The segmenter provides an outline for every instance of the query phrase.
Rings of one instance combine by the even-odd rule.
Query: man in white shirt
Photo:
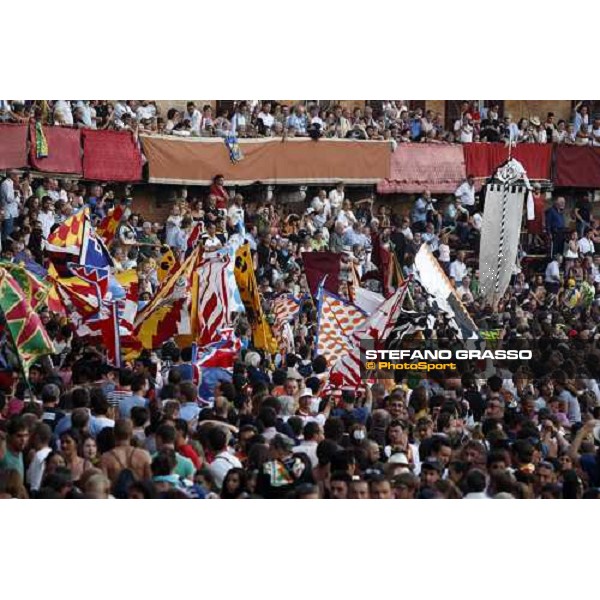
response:
[[[47,239],[51,231],[52,227],[56,223],[53,203],[50,197],[47,196],[42,199],[42,205],[41,210],[38,215],[38,221],[42,227],[42,232],[44,239]]]
[[[563,258],[561,254],[556,254],[551,262],[547,266],[545,272],[545,279],[546,289],[551,293],[557,293],[560,285],[560,265]]]
[[[190,124],[190,131],[196,135],[200,135],[201,117],[201,113],[197,110],[194,101],[187,102],[187,109],[183,116],[183,120],[188,120]]]
[[[207,234],[204,240],[204,250],[208,252],[217,250],[221,248],[222,244],[221,240],[217,237],[216,232],[216,225],[213,223],[209,223],[207,226]]]
[[[71,106],[69,102],[64,100],[57,100],[54,104],[54,109],[53,114],[55,121],[65,125],[73,125],[74,122],[73,117]]]
[[[0,209],[4,209],[4,220],[2,226],[2,233],[3,237],[10,237],[14,228],[14,221],[19,215],[20,198],[19,177],[17,171],[10,171],[7,177],[0,185]]]
[[[461,287],[463,279],[467,273],[467,268],[464,262],[465,258],[465,252],[460,250],[457,254],[455,261],[451,262],[450,267],[450,277],[454,278],[456,287]]]
[[[357,221],[356,217],[351,209],[351,204],[349,200],[344,200],[342,206],[342,210],[340,210],[337,216],[336,222],[341,223],[344,228],[344,232],[354,225]]]
[[[262,122],[266,130],[272,129],[275,121],[274,117],[271,113],[271,102],[264,102],[260,111],[257,118]]]
[[[240,233],[243,228],[244,222],[243,195],[237,193],[234,198],[234,203],[230,207],[228,211],[228,221],[230,226],[236,233]]]
[[[148,100],[142,100],[141,105],[137,108],[136,113],[136,118],[138,122],[147,119],[153,119],[156,113],[156,108],[154,105],[150,104]]]
[[[581,255],[593,255],[595,248],[593,238],[594,231],[589,227],[584,236],[578,242],[578,249]]]
[[[26,477],[26,482],[32,491],[36,491],[40,489],[45,469],[45,460],[51,451],[50,444],[52,437],[52,429],[45,423],[38,423],[35,428],[32,436],[33,445],[35,452],[34,456],[27,470]]]
[[[228,450],[228,440],[229,434],[222,426],[215,426],[209,430],[207,436],[209,445],[215,455],[215,459],[209,464],[209,469],[214,479],[217,488],[221,489],[225,477],[228,471],[234,468],[242,468],[242,465],[238,458]]]
[[[336,184],[336,188],[329,193],[329,199],[332,213],[335,218],[342,206],[345,197],[343,181]]]
[[[317,446],[324,438],[322,426],[315,420],[306,422],[303,429],[303,435],[304,439],[302,443],[294,448],[294,454],[304,453],[310,458],[313,469],[318,465],[317,450]]]
[[[466,207],[470,214],[472,214],[475,203],[475,185],[474,187],[475,180],[473,175],[468,175],[466,180],[456,189],[454,196],[460,201],[462,205]]]

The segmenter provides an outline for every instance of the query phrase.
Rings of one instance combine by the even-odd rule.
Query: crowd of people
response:
[[[442,143],[496,142],[533,143],[550,143],[600,146],[600,119],[590,113],[589,104],[577,102],[570,120],[558,119],[552,111],[545,116],[528,115],[517,118],[509,113],[503,114],[499,103],[480,106],[478,101],[462,102],[459,117],[449,125],[440,113],[418,107],[409,109],[409,104],[401,100],[373,101],[362,107],[349,108],[336,104],[324,105],[315,101],[289,104],[267,101],[235,101],[231,107],[215,110],[211,104],[197,105],[192,101],[188,102],[185,110],[170,108],[164,113],[155,101],[142,100],[100,101],[26,101],[4,100],[0,102],[0,122],[27,122],[33,119],[48,125],[132,131],[137,133],[182,136],[255,137],[286,136],[322,138],[345,138],[363,140],[388,140],[393,144],[411,142]]]
[[[471,176],[453,194],[436,198],[427,190],[410,202],[394,205],[374,197],[352,200],[343,183],[317,190],[293,209],[274,198],[255,200],[230,191],[218,174],[209,190],[179,189],[166,223],[152,223],[132,200],[132,188],[33,178],[27,173],[10,172],[0,185],[1,259],[8,262],[30,261],[48,266],[44,241],[61,222],[86,205],[95,223],[117,204],[129,207],[110,247],[116,270],[138,270],[140,308],[158,291],[157,264],[166,246],[181,258],[187,253],[189,237],[199,224],[205,251],[223,248],[232,233],[242,234],[251,247],[264,311],[270,316],[274,300],[287,293],[304,300],[292,326],[295,351],[273,357],[253,347],[249,322],[240,314],[235,324],[242,348],[230,375],[208,388],[192,362],[192,349],[171,343],[140,354],[118,370],[107,363],[101,347],[75,336],[68,317],[41,307],[39,315],[55,345],[56,354],[31,366],[25,382],[17,365],[5,364],[0,399],[0,498],[287,498],[378,499],[597,498],[600,493],[600,348],[600,221],[593,213],[593,192],[576,198],[534,189],[535,219],[525,219],[519,261],[505,297],[493,308],[481,300],[477,259],[484,198]],[[369,380],[359,391],[330,386],[328,361],[314,350],[319,319],[303,271],[303,253],[328,250],[342,256],[339,295],[351,299],[356,280],[344,274],[354,269],[365,286],[383,293],[382,279],[364,277],[379,269],[381,249],[394,253],[405,279],[414,274],[414,257],[421,245],[428,243],[481,331],[495,331],[501,339],[547,340],[526,368],[500,362],[491,373],[472,362],[451,378]],[[424,294],[416,280],[409,283],[414,311],[425,311]]]

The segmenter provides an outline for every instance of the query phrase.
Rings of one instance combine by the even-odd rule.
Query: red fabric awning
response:
[[[390,179],[378,182],[378,192],[382,194],[397,193],[420,193],[426,188],[435,193],[453,193],[465,178],[465,164],[462,146],[446,144],[400,144],[391,156]]]
[[[463,145],[467,174],[472,174],[478,179],[485,179],[491,177],[499,166],[508,159],[508,147],[501,143],[471,143]],[[512,149],[512,156],[522,164],[526,171],[529,179],[534,180],[551,180],[552,154],[553,148],[552,144],[520,144]]]
[[[95,180],[133,182],[142,180],[143,161],[138,145],[131,132],[125,132],[83,129],[82,133],[83,143],[83,172],[86,179]]]
[[[27,166],[27,138],[28,124],[0,124],[0,170],[23,168]]]
[[[570,187],[579,187],[600,188],[600,148],[594,147],[557,146],[555,156],[555,171],[553,182],[555,186]]]
[[[81,130],[62,127],[42,127],[48,144],[48,156],[44,158],[36,158],[35,126],[31,125],[30,130],[30,163],[33,169],[42,172],[72,174],[82,175],[83,171],[82,165]]]

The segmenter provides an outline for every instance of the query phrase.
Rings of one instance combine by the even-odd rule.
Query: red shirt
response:
[[[210,188],[209,193],[216,197],[216,209],[226,209],[229,200],[229,196],[227,192],[224,187],[213,183]]]
[[[202,462],[199,456],[192,446],[188,444],[184,444],[177,448],[177,452],[181,455],[189,459],[193,462],[195,468],[200,469],[202,465]]]

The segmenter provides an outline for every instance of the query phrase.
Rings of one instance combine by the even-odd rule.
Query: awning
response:
[[[433,193],[453,193],[465,178],[465,164],[462,146],[446,144],[413,144],[408,143],[399,145],[391,157],[390,178],[379,183],[378,190],[379,194],[400,193],[422,193],[426,187]]]
[[[19,169],[27,166],[27,138],[28,124],[0,124],[0,170]]]
[[[469,143],[463,145],[467,174],[472,174],[478,179],[486,179],[492,176],[500,165],[508,159],[509,149],[504,143]],[[522,164],[530,180],[551,180],[553,144],[518,144],[512,151],[512,156]]]
[[[558,187],[579,187],[600,188],[600,147],[557,146],[555,156],[555,172],[553,180],[554,185]]]
[[[44,158],[37,158],[36,154],[35,131],[33,124],[30,128],[30,163],[32,168],[38,172],[83,175],[81,141],[81,130],[62,127],[42,127],[48,146],[48,156]]]
[[[94,180],[121,182],[132,182],[141,181],[143,161],[138,145],[132,133],[128,132],[82,129],[83,147],[83,170],[85,179]]]
[[[352,184],[376,184],[380,179],[389,177],[390,147],[387,142],[336,140],[321,139],[317,141],[305,138],[276,138],[245,140],[239,141],[243,159],[235,164],[231,162],[228,150],[222,138],[181,139],[170,136],[141,136],[144,153],[149,163],[149,182],[185,185],[210,185],[215,174],[222,174],[229,185],[248,185],[257,182],[265,184],[330,184],[340,180]]]

